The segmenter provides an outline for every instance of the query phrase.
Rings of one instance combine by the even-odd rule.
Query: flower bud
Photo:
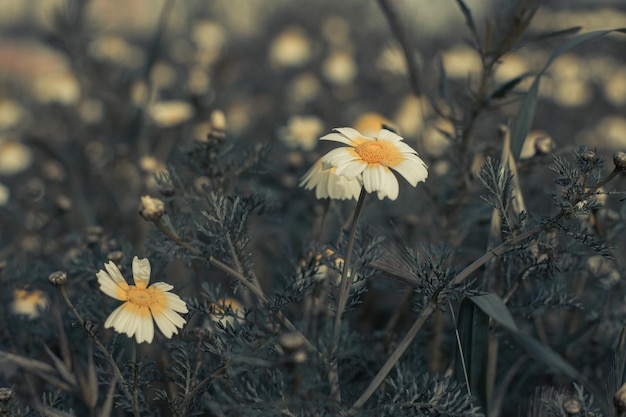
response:
[[[626,169],[626,153],[619,151],[621,152],[616,152],[613,156],[613,161],[615,165],[616,169],[617,169],[621,171],[625,171]]]
[[[583,161],[589,162],[593,161],[596,157],[596,153],[594,151],[590,150],[584,150],[586,151],[582,152],[580,156]]]
[[[63,286],[66,284],[67,280],[67,273],[63,271],[57,271],[52,273],[51,273],[48,278],[49,282],[53,285],[58,288]]]
[[[107,255],[107,259],[114,262],[114,263],[118,264],[123,257],[123,252],[119,250],[114,250],[116,251],[109,252]]]
[[[141,196],[141,204],[140,208],[139,213],[146,221],[157,221],[162,217],[165,212],[165,207],[163,201],[159,199],[148,196]]]
[[[12,398],[14,394],[14,390],[10,388],[6,387],[2,387],[1,389],[0,387],[0,401],[6,404]]]
[[[582,410],[582,406],[579,400],[575,398],[569,398],[563,402],[562,407],[565,412],[567,416],[573,416],[579,414]]]

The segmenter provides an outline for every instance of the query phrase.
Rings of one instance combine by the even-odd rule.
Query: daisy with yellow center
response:
[[[316,198],[321,199],[326,198],[343,200],[346,199],[357,199],[361,189],[361,185],[357,178],[349,179],[344,176],[340,176],[336,174],[336,168],[332,167],[323,170],[322,160],[320,158],[301,179],[300,185],[308,190],[315,188]]]
[[[420,182],[425,181],[428,175],[427,166],[414,149],[404,143],[402,137],[386,129],[382,129],[376,137],[364,136],[353,128],[335,128],[333,133],[323,136],[321,140],[331,140],[343,143],[349,146],[335,149],[326,154],[322,159],[323,168],[327,169],[332,167],[336,168],[335,173],[340,176],[345,176],[348,180],[358,179],[368,193],[376,192],[379,199],[387,197],[392,200],[397,199],[399,192],[399,184],[395,176],[391,171],[392,169],[400,174],[414,187]]]
[[[186,303],[177,295],[169,292],[174,286],[163,282],[157,282],[148,286],[151,270],[149,260],[134,257],[132,265],[134,285],[129,285],[114,262],[109,262],[105,264],[106,271],[100,270],[97,274],[98,281],[101,291],[113,298],[125,302],[111,313],[105,322],[105,328],[114,328],[117,332],[126,334],[130,337],[135,336],[138,343],[146,342],[151,343],[154,336],[154,321],[159,329],[167,338],[171,338],[187,321],[177,313],[188,313]]]

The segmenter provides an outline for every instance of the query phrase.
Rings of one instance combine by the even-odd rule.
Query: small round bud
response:
[[[157,221],[162,217],[165,212],[165,207],[163,201],[159,199],[148,196],[141,196],[141,204],[140,208],[139,213],[146,221]]]
[[[617,169],[621,171],[625,171],[626,169],[626,153],[619,151],[621,152],[616,152],[613,156],[613,161],[615,165],[616,169]]]
[[[101,226],[95,225],[91,225],[93,226],[88,226],[85,231],[86,235],[86,239],[87,243],[91,244],[95,244],[99,242],[104,232],[104,230]]]
[[[114,250],[116,251],[109,252],[107,255],[107,259],[114,262],[114,263],[118,264],[123,257],[123,252],[118,250]]]
[[[626,384],[624,384],[616,391],[613,398],[613,402],[617,412],[617,415],[620,415],[626,411]]]
[[[14,394],[14,390],[10,388],[6,387],[2,387],[1,389],[0,387],[0,401],[4,403],[6,403],[10,400],[11,400]]]
[[[579,400],[575,398],[569,398],[563,402],[562,407],[565,412],[568,416],[573,416],[579,414],[582,410],[582,406]]]
[[[169,182],[162,184],[159,189],[159,193],[165,197],[170,197],[174,195],[175,193],[175,189],[173,185]]]
[[[66,196],[64,195],[60,195],[55,198],[55,203],[58,210],[62,212],[66,212],[70,210],[72,207],[72,201]]]
[[[63,271],[58,271],[51,273],[48,278],[49,282],[56,287],[61,287],[65,285],[67,281],[67,273]]]
[[[596,154],[594,151],[590,150],[585,150],[580,155],[583,160],[588,162],[592,161],[596,158]]]
[[[303,335],[299,333],[287,333],[280,336],[278,340],[278,344],[286,351],[294,351],[302,347],[305,343],[305,339]]]
[[[1,272],[6,268],[8,263],[7,262],[6,260],[0,260],[0,272]]]
[[[554,148],[554,144],[553,140],[549,137],[541,137],[536,140],[534,145],[536,154],[539,155],[546,155],[550,153]]]
[[[210,140],[213,140],[218,142],[224,139],[226,135],[226,129],[227,125],[226,122],[226,118],[224,114],[221,110],[216,110],[211,113],[210,118],[210,130],[206,137]]]

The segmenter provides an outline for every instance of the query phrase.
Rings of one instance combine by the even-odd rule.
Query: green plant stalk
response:
[[[127,385],[123,376],[111,354],[93,332],[93,330],[86,327],[85,321],[73,305],[66,292],[64,286],[59,287],[59,291],[64,301],[76,318],[81,326],[94,341],[96,345],[104,355],[110,365],[117,380],[119,381],[127,401],[132,402],[132,396],[128,389]]]
[[[139,385],[138,380],[139,378],[137,364],[137,342],[133,337],[131,355],[131,360],[133,364],[133,398],[132,405],[133,413],[135,417],[140,417],[139,406]]]
[[[348,413],[353,416],[367,401],[385,379],[407,349],[414,338],[427,320],[437,308],[437,299],[442,286],[434,295],[429,303],[426,307],[420,314],[403,339],[373,379],[367,388],[352,406]],[[505,252],[513,246],[549,228],[549,225],[542,224],[509,240],[505,241],[497,247],[486,253],[459,273],[452,282],[452,285],[457,285],[461,283],[484,264]]]
[[[343,313],[347,302],[354,277],[353,276],[356,271],[352,271],[349,277],[351,261],[357,226],[366,199],[367,193],[364,187],[362,187],[353,217],[350,231],[348,241],[341,279],[341,285],[334,326],[333,342],[331,352],[333,356],[337,348],[341,332],[341,325]]]

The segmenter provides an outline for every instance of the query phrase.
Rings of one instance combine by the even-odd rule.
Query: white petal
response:
[[[393,143],[395,143],[403,140],[404,139],[400,136],[386,129],[381,129],[377,136],[378,138],[379,139]]]
[[[171,293],[166,293],[165,296],[167,300],[167,307],[177,312],[182,313],[188,313],[188,310],[186,304],[178,295]]]
[[[111,279],[115,282],[119,284],[123,283],[127,284],[126,280],[123,277],[120,271],[117,266],[113,261],[110,261],[104,265],[107,272]]]
[[[128,285],[125,280],[119,284],[115,282],[107,272],[100,270],[96,275],[100,286],[100,290],[110,297],[118,300],[125,301],[126,299],[126,290],[128,289]]]
[[[155,288],[164,292],[170,291],[174,288],[173,285],[163,282],[158,282],[154,283],[149,287],[154,288]]]
[[[330,140],[340,142],[351,146],[355,146],[353,141],[349,138],[344,135],[341,134],[336,132],[333,132],[321,137],[320,140]]]
[[[165,309],[159,314],[153,316],[158,328],[167,338],[171,338],[173,334],[178,334],[178,327],[182,328],[187,321],[179,315],[173,311],[169,309]]]
[[[135,256],[132,263],[133,275],[135,285],[141,288],[146,288],[148,284],[150,279],[151,269],[148,258],[140,259],[136,256]]]
[[[415,159],[411,158],[404,161],[398,165],[397,165],[392,168],[405,178],[411,185],[415,187],[419,182],[425,181],[428,176],[428,172],[426,164],[422,161],[419,157],[415,156]]]
[[[368,168],[368,164],[365,162],[359,160],[355,160],[357,161],[348,162],[337,168],[336,173],[338,175],[345,176],[347,179],[352,180],[356,178]]]
[[[331,150],[322,158],[323,167],[324,166],[338,167],[346,163],[357,160],[360,160],[360,157],[353,152],[350,148],[342,147]]]
[[[144,316],[138,316],[138,325],[136,328],[136,339],[138,343],[144,343],[142,342],[152,343],[154,336],[154,324],[151,316],[146,315]]]
[[[412,154],[417,155],[417,153],[412,147],[407,144],[403,142],[397,142],[393,144],[399,152],[406,154]]]

